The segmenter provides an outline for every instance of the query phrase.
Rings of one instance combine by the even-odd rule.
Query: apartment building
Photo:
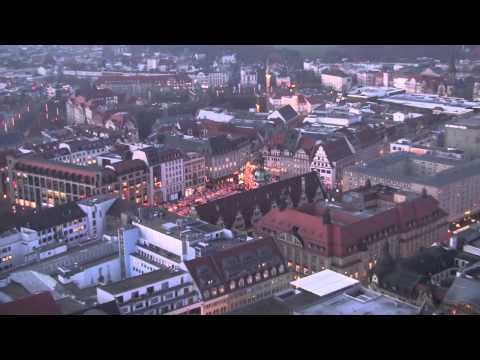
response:
[[[198,293],[194,286],[190,276],[187,271],[179,270],[160,269],[145,274],[132,277],[104,286],[97,287],[97,299],[100,304],[116,301],[122,315],[157,315],[198,314],[200,306]]]
[[[140,149],[134,150],[132,157],[138,161],[142,161],[147,164],[149,180],[148,193],[148,204],[155,205],[168,201],[174,201],[183,197],[185,192],[185,174],[184,159],[181,152],[175,149],[152,147],[148,147]]]
[[[191,196],[194,192],[201,192],[205,190],[206,180],[206,172],[205,157],[199,153],[193,152],[188,152],[184,154],[184,162],[185,184],[185,197]]]
[[[21,207],[37,208],[46,206],[51,207],[72,201],[76,201],[100,194],[117,194],[123,198],[134,201],[138,204],[148,203],[146,167],[142,161],[136,160],[127,160],[115,163],[104,168],[93,166],[87,167],[31,157],[17,157],[9,156],[7,159],[10,183],[10,198],[12,202]]]
[[[186,266],[200,295],[201,301],[201,315],[216,315],[223,314],[228,312],[273,296],[288,289],[293,276],[287,267],[283,257],[272,238],[264,238],[217,252],[213,255],[200,257],[186,262]]]

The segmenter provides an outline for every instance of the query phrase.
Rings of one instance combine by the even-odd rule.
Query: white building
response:
[[[323,71],[321,77],[322,85],[326,87],[331,88],[339,92],[345,92],[349,91],[352,85],[352,77],[346,74],[341,71]]]
[[[228,83],[230,77],[228,72],[220,71],[216,72],[212,72],[207,75],[207,79],[209,88],[218,88],[225,87],[229,84]]]
[[[230,54],[226,55],[223,55],[221,58],[221,63],[225,65],[228,64],[235,64],[237,62],[236,55],[237,54]]]
[[[149,59],[147,59],[146,67],[147,71],[149,71],[157,69],[158,61],[157,59],[153,58]]]
[[[117,253],[85,263],[81,265],[76,264],[68,266],[60,266],[59,268],[58,281],[62,284],[75,284],[80,289],[91,287],[97,285],[104,285],[119,281],[121,280],[121,276],[120,259]]]
[[[124,265],[126,277],[136,276],[164,268],[185,270],[184,262],[202,255],[204,250],[204,245],[218,240],[233,239],[233,234],[230,230],[201,221],[187,218],[179,218],[175,220],[163,218],[161,213],[149,219],[143,219],[139,222],[133,221],[131,227],[120,229],[121,257]]]
[[[160,269],[146,274],[125,279],[121,281],[97,288],[97,301],[101,304],[113,301],[116,301],[122,314],[141,314],[146,315],[183,314],[192,312],[200,307],[198,292],[195,288],[189,273],[181,270],[172,271],[164,269]]]
[[[248,67],[242,67],[240,71],[240,85],[243,87],[256,87],[258,83],[258,79],[257,72],[255,69]]]
[[[132,151],[132,160],[138,159],[143,161],[147,164],[149,171],[148,194],[149,204],[156,205],[168,201],[174,201],[183,197],[185,193],[185,172],[183,156],[179,150],[169,149],[164,149],[153,147],[149,147]]]
[[[343,127],[348,127],[356,123],[361,122],[362,116],[351,112],[346,110],[330,109],[328,110],[314,110],[309,116],[304,119],[304,123],[311,124],[320,124],[333,125]]]
[[[203,108],[205,109],[200,109],[196,117],[197,120],[207,120],[219,122],[223,122],[227,123],[232,121],[235,117],[233,114],[229,114],[226,110],[219,108]]]
[[[396,112],[394,113],[393,114],[393,121],[398,122],[403,122],[407,119],[411,119],[416,118],[423,116],[422,114],[416,113],[409,113],[411,112],[406,113],[402,112]]]
[[[289,95],[291,96],[286,96],[270,97],[270,101],[274,109],[276,110],[282,107],[289,105],[297,112],[302,115],[309,114],[312,110],[312,106],[310,102],[306,98],[304,95]]]
[[[11,271],[17,267],[44,260],[50,257],[66,252],[68,247],[72,245],[77,245],[90,239],[87,229],[88,217],[76,203],[71,202],[66,204],[55,207],[42,209],[35,213],[24,217],[16,224],[12,224],[10,229],[3,232],[0,236],[0,271]]]
[[[97,196],[82,200],[76,203],[87,216],[86,228],[89,238],[94,239],[101,239],[105,231],[106,220],[106,216],[108,211],[117,200],[118,198],[113,195],[97,195]]]

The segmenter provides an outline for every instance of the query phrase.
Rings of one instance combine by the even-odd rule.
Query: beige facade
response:
[[[308,154],[302,149],[297,150],[294,154],[288,150],[270,149],[266,147],[262,150],[264,161],[264,169],[270,174],[274,176],[278,176],[283,179],[304,174],[310,171],[310,163]]]
[[[284,291],[290,288],[290,283],[293,279],[293,272],[286,272],[284,274],[274,277],[269,280],[260,282],[258,284],[250,285],[244,288],[240,288],[236,291],[232,292],[220,297],[210,300],[204,300],[201,307],[201,315],[219,315],[259,301],[273,296],[277,293]],[[248,277],[243,284],[247,284],[249,280]],[[259,272],[256,276],[262,276]],[[253,282],[256,280],[252,278],[251,281]]]

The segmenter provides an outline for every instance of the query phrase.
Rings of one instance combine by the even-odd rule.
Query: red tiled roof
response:
[[[55,301],[52,296],[48,291],[41,293],[25,297],[8,303],[0,304],[0,315],[60,315],[62,314],[61,310],[59,306]]]
[[[348,247],[359,244],[368,236],[390,227],[395,226],[397,232],[402,233],[408,231],[407,224],[411,221],[420,221],[439,210],[437,219],[447,214],[440,209],[436,200],[430,196],[422,196],[399,204],[395,207],[366,218],[357,217],[344,211],[329,208],[332,224],[324,224],[322,218],[325,208],[316,208],[305,211],[294,209],[272,209],[256,223],[255,228],[262,233],[264,228],[281,232],[291,232],[294,225],[299,227],[298,232],[304,240],[325,246],[327,256],[344,256]]]

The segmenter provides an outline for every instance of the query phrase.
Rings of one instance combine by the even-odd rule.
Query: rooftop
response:
[[[392,178],[405,182],[411,182],[433,186],[443,186],[447,184],[455,182],[467,177],[476,175],[480,173],[480,159],[471,161],[452,159],[431,155],[417,155],[405,152],[395,152],[371,161],[365,164],[351,167],[349,170],[355,173],[362,173],[366,175],[373,176]],[[440,164],[444,165],[441,169],[432,174],[422,173],[416,172],[414,167],[408,167],[416,162],[429,162],[432,164]],[[397,166],[399,162],[403,162],[403,166]],[[417,170],[421,167],[416,167]]]
[[[324,300],[320,299],[307,305],[300,306],[294,309],[295,313],[302,315],[417,315],[419,312],[419,308],[361,287],[355,287],[335,296]],[[296,303],[290,302],[291,307]]]
[[[99,288],[103,290],[114,295],[119,294],[145,286],[159,282],[180,275],[185,274],[185,271],[179,270],[174,271],[165,269],[162,269],[154,271],[145,274],[125,279]]]
[[[299,279],[290,283],[295,287],[304,290],[319,296],[325,296],[334,292],[345,289],[359,283],[359,281],[330,270],[324,270]]]

